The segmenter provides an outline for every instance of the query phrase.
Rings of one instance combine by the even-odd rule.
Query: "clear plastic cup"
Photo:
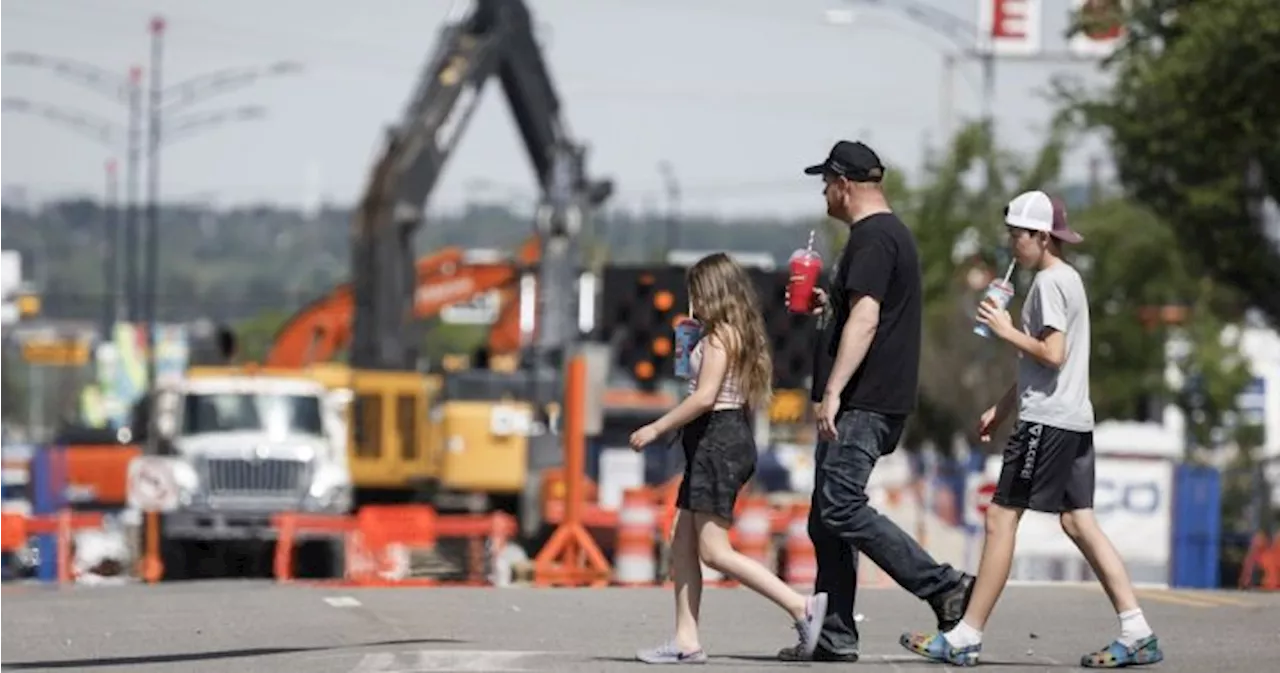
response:
[[[1002,310],[1007,307],[1014,294],[1014,289],[1012,284],[1001,279],[995,279],[989,284],[982,300],[984,302],[991,300],[997,308]],[[973,328],[974,333],[986,338],[991,338],[991,332],[988,326],[979,322]]]
[[[691,363],[690,356],[702,334],[702,324],[695,319],[686,317],[681,319],[676,325],[674,331],[674,373],[676,377],[687,379],[691,376]]]

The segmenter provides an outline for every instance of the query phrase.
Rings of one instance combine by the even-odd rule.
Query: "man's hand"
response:
[[[810,314],[815,316],[823,313],[826,309],[828,300],[828,296],[825,290],[820,287],[814,286],[813,293],[810,304]],[[785,293],[784,300],[790,305],[790,288],[791,284],[797,281],[798,277],[793,276],[789,280]]]
[[[837,435],[836,424],[840,403],[839,397],[828,394],[824,396],[816,411],[817,428],[820,439],[831,440],[835,439]]]
[[[980,417],[977,429],[980,441],[984,443],[990,442],[992,433],[1001,423],[1003,419],[998,417],[998,405],[994,405],[985,411]]]
[[[1008,312],[1002,309],[998,309],[994,304],[984,300],[977,308],[977,321],[989,327],[992,333],[1001,338],[1007,340],[1007,335],[1016,330]]]
[[[644,447],[654,442],[658,438],[658,434],[652,425],[646,425],[632,433],[630,437],[630,446],[637,452],[642,451]]]

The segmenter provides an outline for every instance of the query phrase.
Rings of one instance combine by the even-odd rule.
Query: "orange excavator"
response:
[[[521,348],[518,276],[522,270],[534,266],[540,259],[539,239],[532,237],[523,243],[512,260],[485,262],[468,261],[466,251],[459,247],[449,247],[420,258],[415,264],[414,314],[420,319],[436,316],[446,307],[467,301],[492,290],[499,293],[499,314],[489,333],[487,351],[493,355],[514,354]],[[286,321],[276,334],[264,363],[266,367],[299,368],[331,360],[345,350],[350,340],[354,308],[351,283],[343,283],[329,293],[305,306]]]

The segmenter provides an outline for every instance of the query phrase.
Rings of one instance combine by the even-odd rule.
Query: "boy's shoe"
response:
[[[1106,647],[1096,652],[1084,655],[1081,660],[1081,666],[1088,668],[1117,668],[1155,663],[1163,660],[1163,654],[1159,647],[1158,640],[1155,634],[1141,640],[1132,647],[1128,647],[1119,641],[1114,641]]]
[[[941,633],[903,633],[900,639],[900,644],[909,651],[936,662],[946,663],[958,666],[975,666],[978,662],[981,649],[981,644],[958,648],[953,648]]]

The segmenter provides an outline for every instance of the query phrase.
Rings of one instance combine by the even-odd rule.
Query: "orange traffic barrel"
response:
[[[614,562],[614,580],[616,584],[624,586],[650,585],[655,581],[657,572],[655,553],[655,540],[657,529],[657,508],[652,494],[647,488],[629,488],[624,491],[621,506],[618,513],[617,539]]]
[[[805,504],[797,504],[792,508],[790,520],[787,527],[785,547],[787,560],[785,581],[790,585],[803,587],[812,587],[816,581],[817,569],[816,554],[808,533],[809,506]]]
[[[763,498],[753,496],[744,498],[745,504],[735,523],[736,543],[739,552],[766,567],[772,569],[770,555],[770,510],[768,501]]]

